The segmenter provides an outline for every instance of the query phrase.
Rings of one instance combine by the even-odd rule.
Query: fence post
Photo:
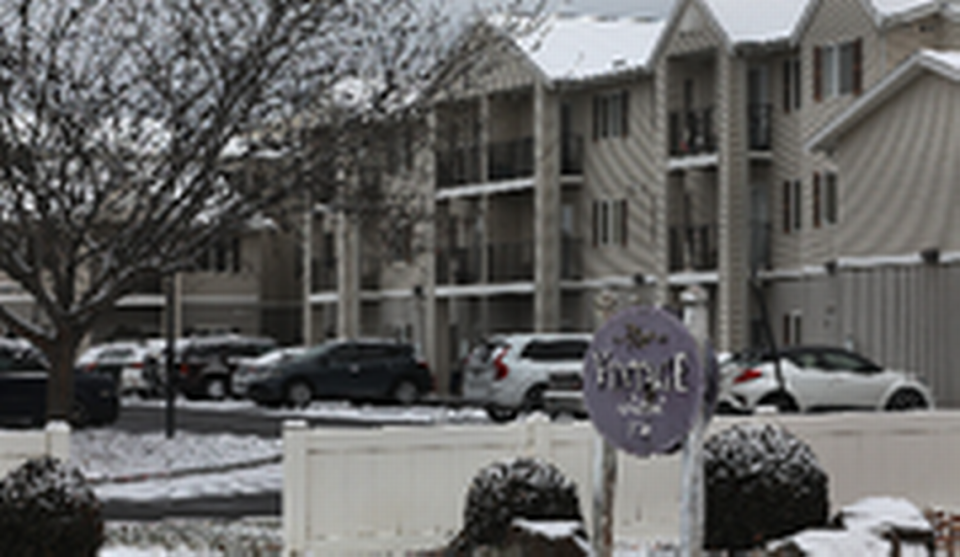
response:
[[[68,461],[70,457],[70,427],[65,421],[50,421],[45,428],[45,453],[49,456],[56,458],[63,461]]]
[[[694,418],[692,427],[687,436],[682,455],[681,516],[680,557],[696,557],[703,554],[704,534],[704,499],[703,454],[702,448],[705,425],[705,413],[703,407]],[[707,295],[704,289],[695,285],[685,290],[681,295],[683,307],[683,321],[696,341],[700,355],[700,365],[704,370],[707,364],[705,356],[708,333],[707,322]]]
[[[309,430],[307,422],[302,420],[288,420],[283,423],[283,484],[282,488],[284,555],[288,557],[301,557],[306,554],[307,536],[307,503],[306,490],[303,484],[306,480],[308,472],[307,465],[307,441]]]

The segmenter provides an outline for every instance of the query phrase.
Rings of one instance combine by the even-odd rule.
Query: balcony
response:
[[[677,157],[716,153],[717,148],[713,122],[713,108],[704,108],[703,109],[684,111],[674,111],[669,114],[669,150],[671,156]]]
[[[535,249],[533,241],[513,242],[488,244],[489,283],[507,282],[532,281],[534,277],[534,256]]]
[[[436,263],[437,282],[441,284],[457,284],[462,285],[479,283],[481,276],[481,260],[479,249],[462,247],[449,247],[441,249],[437,254]]]
[[[669,263],[671,272],[690,271],[712,271],[717,269],[718,263],[718,228],[716,224],[704,224],[702,225],[680,226],[671,226],[669,231],[670,253]]]
[[[481,178],[480,148],[476,146],[437,151],[436,155],[437,177],[437,186],[443,188],[478,183]]]
[[[437,184],[440,189],[478,183],[485,181],[492,182],[505,181],[533,177],[536,171],[535,158],[535,143],[532,135],[512,140],[489,143],[486,147],[487,158],[486,181],[481,172],[480,147],[475,146],[436,152],[437,168]],[[562,138],[560,145],[560,170],[562,175],[579,175],[583,173],[583,153],[584,149],[582,136],[570,134]]]
[[[561,242],[561,279],[568,280],[580,280],[583,276],[583,242],[580,238],[564,237]]]
[[[337,274],[338,276],[337,261],[335,257],[318,258],[312,259],[311,280],[311,292],[325,292],[337,290],[338,286]]]
[[[532,240],[527,241],[492,243],[486,244],[487,266],[487,275],[482,274],[481,252],[479,247],[450,247],[442,249],[437,253],[436,264],[437,280],[439,284],[455,284],[459,285],[504,283],[509,282],[529,282],[534,280],[535,246]],[[582,240],[578,238],[564,238],[561,244],[560,279],[575,280],[582,278]]]
[[[749,138],[749,146],[750,150],[759,151],[766,151],[771,149],[772,125],[772,107],[770,103],[753,103],[748,106]]]

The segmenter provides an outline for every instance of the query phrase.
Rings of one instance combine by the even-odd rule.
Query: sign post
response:
[[[693,426],[687,436],[682,456],[680,557],[696,557],[702,554],[704,531],[703,439],[706,421],[705,409],[695,415]],[[706,292],[698,285],[684,291],[681,295],[683,306],[683,319],[685,324],[697,343],[701,354],[700,362],[707,362],[707,340],[708,330],[706,306],[707,299]]]
[[[711,388],[703,363],[707,361],[701,345],[678,319],[663,309],[634,306],[620,312],[608,320],[595,334],[584,363],[584,394],[585,404],[596,429],[610,445],[638,457],[674,453],[689,443],[689,433],[701,419],[704,403]],[[599,532],[610,536],[612,546],[612,523],[609,531]]]

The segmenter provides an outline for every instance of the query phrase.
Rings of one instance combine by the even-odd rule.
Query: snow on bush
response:
[[[9,474],[0,484],[0,555],[28,557],[32,556],[67,555],[78,557],[95,557],[103,542],[104,528],[100,503],[82,475],[78,470],[54,458],[45,457],[29,461]]]
[[[712,549],[748,549],[807,528],[827,524],[829,510],[828,479],[809,446],[782,428],[768,425],[737,425],[716,434],[706,441],[704,448],[705,494],[706,509],[705,546]]]
[[[514,520],[520,518],[530,520],[559,520],[583,522],[575,483],[568,479],[554,465],[538,459],[519,458],[508,461],[496,462],[481,470],[473,480],[468,491],[464,514],[464,528],[452,545],[455,554],[468,554],[476,548],[484,546],[497,546],[503,542]]]

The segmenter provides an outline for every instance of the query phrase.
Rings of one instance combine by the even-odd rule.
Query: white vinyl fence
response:
[[[284,427],[284,463],[283,516],[286,556],[402,553],[406,550],[438,548],[451,539],[461,527],[465,495],[475,474],[493,461],[521,456],[537,456],[553,463],[578,484],[582,512],[590,520],[596,435],[590,422],[554,423],[539,418],[507,425],[382,428],[373,430],[310,429],[302,422],[287,422]],[[921,507],[960,509],[960,412],[934,412],[901,414],[760,415],[742,418],[719,417],[711,423],[707,436],[739,422],[777,422],[810,445],[829,477],[830,500],[834,509],[868,495],[903,496]],[[680,455],[641,460],[620,453],[615,508],[615,534],[618,539],[677,540],[679,532]]]
[[[0,429],[0,478],[4,477],[11,471],[30,459],[47,455],[55,457],[65,461],[69,459],[70,453],[70,428],[65,422],[50,422],[45,429],[19,430]]]

